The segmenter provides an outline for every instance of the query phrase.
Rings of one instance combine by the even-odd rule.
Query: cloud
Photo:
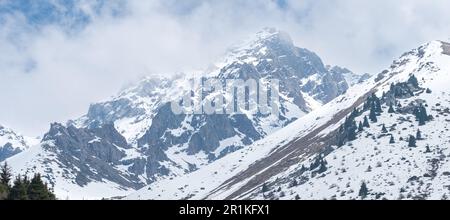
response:
[[[82,0],[39,0],[55,6],[42,13],[42,9],[5,8],[12,0],[0,0],[0,124],[6,124],[28,134],[43,134],[51,121],[64,121],[78,117],[85,113],[89,104],[106,98],[114,94],[125,85],[145,75],[180,72],[186,70],[205,68],[225,51],[227,47],[266,26],[272,26],[289,32],[297,45],[316,51],[326,63],[346,66],[358,72],[377,72],[388,66],[393,59],[405,51],[431,40],[450,38],[450,16],[446,9],[450,7],[450,2],[443,0],[424,1],[416,0],[389,0],[371,1],[349,0],[257,0],[253,1],[235,0],[184,1],[166,0],[143,1],[139,0],[94,1]],[[45,16],[50,9],[52,16]]]

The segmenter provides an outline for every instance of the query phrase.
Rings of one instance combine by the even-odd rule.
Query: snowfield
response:
[[[245,149],[233,153],[195,172],[180,177],[158,181],[126,197],[126,199],[363,199],[447,199],[450,194],[450,138],[449,134],[450,110],[450,90],[448,86],[450,79],[450,61],[449,44],[437,40],[405,54],[393,63],[389,69],[365,82],[352,87],[345,94],[293,123]],[[425,101],[427,112],[434,118],[421,127],[412,114],[388,113],[389,106],[382,104],[383,112],[375,123],[370,122],[370,127],[357,134],[357,138],[341,147],[329,146],[322,142],[306,146],[301,145],[300,141],[317,140],[330,140],[327,136],[337,130],[348,114],[339,113],[361,107],[367,96],[373,92],[379,97],[389,90],[392,84],[406,82],[414,73],[424,91],[404,99],[397,99],[403,107],[418,101]],[[325,170],[310,169],[311,165],[317,158],[320,153],[326,165]],[[408,137],[416,134],[419,129],[423,139],[417,141],[417,147],[408,147]],[[367,185],[368,194],[361,198],[360,191],[363,182]],[[363,120],[364,116],[368,116],[369,112],[364,112],[354,120],[358,123]],[[382,132],[383,124],[388,129],[387,133]],[[394,138],[396,143],[390,143],[391,134]],[[431,91],[424,92],[425,88]]]

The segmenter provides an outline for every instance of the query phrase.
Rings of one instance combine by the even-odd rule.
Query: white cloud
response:
[[[316,51],[327,63],[345,66],[359,72],[378,72],[390,64],[391,60],[405,51],[431,40],[450,38],[450,15],[446,9],[450,8],[450,2],[443,0],[422,1],[418,0],[382,0],[378,1],[344,0],[286,0],[286,7],[281,8],[273,1],[260,0],[250,1],[229,0],[191,1],[157,0],[149,1],[135,0],[127,1],[127,7],[123,8],[119,1],[109,1],[104,13],[96,15],[89,0],[79,0],[79,8],[92,15],[92,21],[86,28],[74,33],[59,25],[48,25],[36,29],[26,23],[24,17],[19,14],[10,17],[0,28],[0,122],[30,134],[42,134],[48,127],[49,122],[75,118],[85,113],[90,103],[100,100],[114,94],[124,85],[142,76],[157,73],[170,73],[206,67],[219,56],[232,43],[269,25],[290,32],[297,45]],[[120,17],[113,17],[108,12],[119,8],[124,11]]]

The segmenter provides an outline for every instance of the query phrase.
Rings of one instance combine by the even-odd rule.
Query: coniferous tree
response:
[[[364,128],[363,123],[361,122],[359,122],[358,129],[359,132],[362,132]]]
[[[425,125],[426,121],[428,121],[428,115],[426,109],[423,105],[421,105],[415,109],[414,112],[415,115],[417,120],[419,121],[419,126],[421,126]]]
[[[23,178],[19,175],[18,175],[15,180],[13,186],[10,191],[8,198],[10,200],[28,200],[27,190],[28,186],[27,179],[25,178],[21,179]]]
[[[364,117],[363,125],[364,127],[369,128],[370,126],[367,116]]]
[[[390,142],[388,143],[393,144],[395,143],[395,139],[393,135],[391,135]]]
[[[320,166],[318,170],[318,173],[322,173],[326,172],[328,168],[327,167],[327,163],[323,158],[320,163]]]
[[[377,98],[375,101],[375,109],[376,113],[380,113],[384,112],[382,110],[381,104],[381,101]]]
[[[6,162],[1,166],[0,171],[0,184],[1,184],[9,188],[9,183],[11,180],[12,175],[11,170],[11,169],[7,163]]]
[[[389,106],[388,113],[395,113],[395,111],[393,107],[392,102]]]
[[[416,140],[422,140],[422,135],[420,130],[417,130],[416,136]]]
[[[42,180],[40,174],[35,174],[30,183],[27,189],[28,198],[31,200],[54,200],[55,196],[48,187]]]
[[[416,79],[415,75],[411,75],[409,79],[408,78],[408,83],[412,85],[417,88],[419,87],[419,84],[417,78]]]
[[[371,108],[370,109],[369,119],[373,122],[374,122],[374,123],[378,121],[377,119],[376,110],[375,104],[372,104]]]
[[[263,194],[264,193],[269,191],[269,188],[266,183],[263,183],[262,190]]]
[[[411,147],[416,147],[416,140],[415,136],[411,135],[410,135],[408,143],[409,143],[408,146]]]
[[[359,192],[359,196],[363,199],[365,199],[367,197],[368,193],[368,191],[369,191],[365,182],[362,182]]]
[[[426,147],[426,149],[425,153],[431,153],[432,152],[428,144]]]
[[[388,131],[385,126],[385,124],[383,124],[382,127],[382,133],[388,133]]]
[[[356,124],[354,124],[352,125],[347,130],[347,137],[348,141],[352,141],[357,139],[356,135],[357,136],[356,130],[357,130]]]
[[[351,114],[350,113],[350,118],[354,118],[358,116],[359,116],[360,113],[357,108],[354,108]]]

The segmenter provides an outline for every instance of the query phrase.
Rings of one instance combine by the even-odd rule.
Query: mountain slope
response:
[[[45,173],[44,177],[56,187],[55,191],[63,197],[109,197],[112,191],[120,195],[159,180],[173,178],[199,169],[214,161],[251,144],[282,128],[345,92],[349,86],[345,79],[351,72],[342,68],[328,69],[317,55],[309,50],[296,47],[287,34],[273,29],[264,29],[249,40],[231,49],[220,62],[205,72],[181,74],[170,77],[153,77],[145,79],[109,100],[91,105],[87,114],[79,119],[63,124],[54,123],[38,148],[11,159],[12,166],[16,166],[18,171],[39,171]],[[192,93],[208,95],[199,102],[204,103],[220,93],[190,87],[192,80],[213,80],[224,82],[228,79],[255,80],[264,83],[274,79],[280,82],[278,107],[281,115],[260,114],[252,109],[239,109],[245,114],[216,114],[212,115],[174,114],[171,108],[171,102]],[[91,194],[91,186],[104,186],[105,190]]]
[[[28,149],[30,145],[36,144],[36,141],[32,138],[26,138],[10,129],[2,126],[0,124],[0,162],[23,151]]]
[[[275,133],[245,149],[233,153],[197,171],[185,176],[152,184],[127,197],[129,199],[277,199],[352,199],[359,198],[378,199],[419,198],[438,199],[447,197],[449,181],[448,157],[450,152],[447,133],[448,129],[449,90],[445,84],[450,77],[450,45],[443,42],[435,41],[404,54],[388,69],[368,80],[351,88],[343,95]],[[360,131],[357,124],[365,118],[377,118],[377,122],[369,122],[370,128],[364,127]],[[415,147],[408,147],[412,135],[416,135],[418,129],[422,132]],[[388,113],[391,103],[395,112]],[[372,103],[378,109],[370,111]],[[390,144],[391,135],[396,143]]]

